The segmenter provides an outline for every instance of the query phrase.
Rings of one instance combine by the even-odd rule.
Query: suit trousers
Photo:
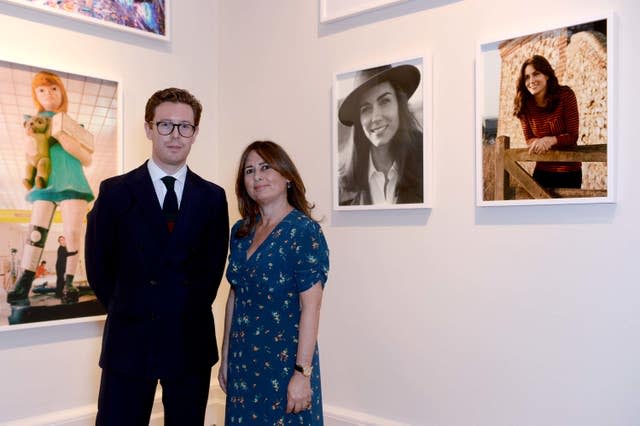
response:
[[[98,411],[96,419],[96,426],[148,426],[150,418],[157,384],[159,380],[162,387],[162,400],[164,408],[164,425],[169,426],[202,426],[204,423],[211,376],[211,368],[206,368],[200,372],[169,379],[155,379],[135,376],[103,369],[98,400]]]

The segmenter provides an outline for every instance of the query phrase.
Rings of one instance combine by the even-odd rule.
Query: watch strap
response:
[[[312,372],[313,368],[312,366],[303,366],[299,364],[295,364],[294,370],[300,372],[303,376],[308,377],[310,377]]]

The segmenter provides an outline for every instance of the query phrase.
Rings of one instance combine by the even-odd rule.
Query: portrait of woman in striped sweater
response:
[[[518,80],[514,102],[514,115],[519,118],[527,145],[530,153],[544,153],[550,150],[566,148],[576,146],[579,134],[579,115],[576,97],[574,92],[570,87],[559,84],[554,70],[546,58],[539,55],[534,55],[522,64]],[[582,183],[581,162],[536,162],[533,177],[542,187],[551,188],[580,188]]]

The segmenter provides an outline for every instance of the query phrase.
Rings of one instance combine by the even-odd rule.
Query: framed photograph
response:
[[[612,16],[582,20],[542,31],[481,43],[478,48],[476,66],[476,198],[478,206],[584,203],[614,203],[614,186],[615,176],[614,153],[613,104],[614,35]]]
[[[14,4],[39,10],[54,14],[101,25],[112,28],[152,38],[169,41],[169,6],[170,0],[148,0],[142,1],[120,0],[0,0],[6,3]]]
[[[432,73],[429,55],[421,57],[374,64],[351,71],[336,74],[333,83],[333,204],[335,210],[367,210],[427,208],[431,207],[431,87]]]
[[[118,82],[103,78],[0,60],[0,185],[0,330],[71,321],[81,321],[103,317],[104,311],[88,285],[84,265],[84,248],[85,218],[98,192],[100,181],[121,172],[121,94]]]
[[[343,19],[369,11],[408,1],[409,0],[320,0],[320,23],[327,23]]]

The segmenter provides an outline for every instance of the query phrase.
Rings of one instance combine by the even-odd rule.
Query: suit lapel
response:
[[[163,212],[159,202],[145,161],[142,166],[133,171],[129,186],[137,201],[137,205],[148,229],[150,241],[156,240],[162,246],[168,243],[173,244],[187,236],[186,232],[193,228],[187,224],[197,222],[198,208],[198,201],[202,195],[202,189],[196,175],[188,168],[178,215],[173,231],[169,233]]]
[[[193,174],[190,169],[187,169],[187,173],[184,186],[177,220],[172,234],[183,235],[188,228],[187,224],[192,222],[191,218],[197,211],[197,206],[200,195],[200,188]]]
[[[129,182],[129,186],[135,198],[138,202],[137,205],[141,212],[141,214],[148,226],[152,231],[151,233],[157,235],[169,235],[165,218],[160,205],[147,167],[146,162],[133,172],[131,180]]]

